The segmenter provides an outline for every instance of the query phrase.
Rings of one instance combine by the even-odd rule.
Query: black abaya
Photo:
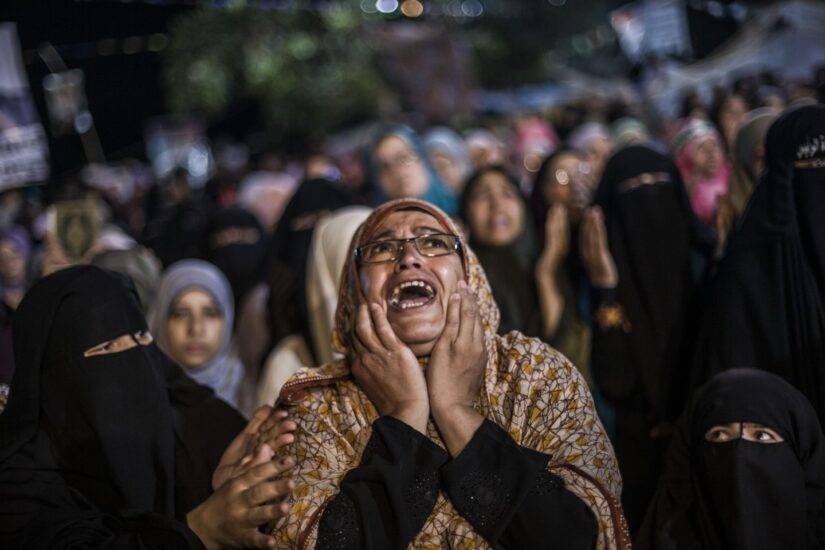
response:
[[[775,375],[754,369],[732,369],[718,375],[699,390],[678,424],[668,455],[663,477],[635,545],[639,549],[676,550],[753,550],[787,548],[811,550],[825,548],[825,438],[813,408],[800,392]],[[752,422],[774,429],[785,441],[769,444],[737,439],[721,443],[705,441],[705,434],[710,428],[734,422]]]
[[[210,392],[189,381],[152,343],[105,355],[87,356],[84,351],[120,336],[147,330],[134,289],[125,277],[93,266],[67,268],[46,278],[33,287],[19,307],[14,322],[15,371],[8,406],[0,422],[0,548],[114,547],[123,548],[199,548],[202,543],[179,519],[210,492],[212,470],[230,438],[243,428],[243,420],[220,406]]]
[[[695,358],[694,388],[719,371],[740,366],[751,366],[775,373],[796,386],[810,401],[822,422],[825,418],[825,215],[825,105],[809,105],[787,112],[772,125],[766,137],[764,175],[755,190],[737,233],[732,237],[726,257],[720,262],[703,320]]]

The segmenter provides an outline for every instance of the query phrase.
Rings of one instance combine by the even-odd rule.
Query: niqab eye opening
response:
[[[147,330],[139,330],[133,333],[128,333],[94,346],[84,351],[83,357],[89,357],[119,353],[138,346],[150,346],[154,341],[152,334]]]

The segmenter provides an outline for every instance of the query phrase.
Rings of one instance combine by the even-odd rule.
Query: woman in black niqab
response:
[[[0,548],[112,547],[123,548],[202,548],[201,540],[184,524],[184,517],[212,494],[212,476],[224,449],[245,424],[238,414],[215,398],[211,391],[189,380],[151,341],[133,285],[124,276],[88,265],[68,268],[43,279],[27,293],[14,319],[14,348],[17,365],[6,410],[0,420]]]
[[[810,400],[822,423],[825,418],[825,214],[825,105],[808,105],[786,112],[771,126],[765,141],[765,171],[743,216],[739,231],[732,237],[726,257],[720,262],[703,319],[696,353],[693,386],[697,386],[717,372],[736,366],[749,365],[775,373],[794,385]]]
[[[753,550],[787,548],[811,550],[825,548],[825,436],[811,404],[801,393],[779,377],[757,369],[739,368],[719,373],[697,392],[679,422],[669,451],[665,470],[655,497],[635,544],[636,548],[664,550]],[[741,437],[720,443],[706,440],[705,434],[715,426],[743,422],[756,423],[774,431],[785,441],[768,443],[747,440]]]
[[[632,531],[637,529],[655,488],[669,425],[680,413],[684,400],[681,390],[694,315],[692,308],[699,278],[694,271],[695,258],[707,257],[713,249],[714,236],[705,230],[694,216],[678,169],[671,159],[647,147],[638,145],[621,149],[607,163],[595,199],[602,212],[609,253],[615,263],[617,281],[613,288],[598,288],[586,253],[584,259],[594,285],[591,302],[594,322],[591,367],[596,384],[615,411],[615,435],[613,441],[624,479],[623,504]],[[583,224],[592,224],[595,211],[590,210]]]

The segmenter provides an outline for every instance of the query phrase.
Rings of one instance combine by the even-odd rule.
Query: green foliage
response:
[[[164,76],[169,106],[175,111],[200,111],[217,116],[235,101],[243,99],[257,99],[265,119],[264,124],[274,142],[281,144],[288,140],[312,140],[353,121],[376,116],[380,107],[386,104],[390,93],[377,67],[374,48],[369,41],[360,12],[356,8],[333,5],[323,10],[288,9],[284,10],[264,10],[250,7],[210,8],[196,10],[180,18],[173,27],[165,61]]]

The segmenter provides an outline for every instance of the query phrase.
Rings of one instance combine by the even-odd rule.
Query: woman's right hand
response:
[[[567,255],[569,248],[569,224],[567,210],[563,205],[557,203],[550,208],[545,225],[545,245],[537,264],[537,276],[554,276],[559,266]]]
[[[273,462],[274,452],[268,445],[263,444],[242,473],[227,481],[204,502],[186,515],[187,526],[196,534],[207,549],[232,548],[273,548],[276,540],[271,536],[260,532],[257,527],[275,522],[288,513],[289,505],[282,500],[294,490],[294,482],[285,476],[295,463],[289,456]]]
[[[386,317],[385,312],[376,304],[361,304],[358,310],[355,331],[356,338],[354,342],[355,354],[352,370],[354,376],[359,385],[382,415],[390,415],[406,423],[421,433],[425,433],[430,410],[425,376],[413,351],[396,336]]]
[[[614,288],[618,285],[618,272],[613,258],[608,246],[604,218],[601,208],[595,206],[586,210],[582,223],[580,238],[580,253],[591,282],[595,288],[609,289]]]

